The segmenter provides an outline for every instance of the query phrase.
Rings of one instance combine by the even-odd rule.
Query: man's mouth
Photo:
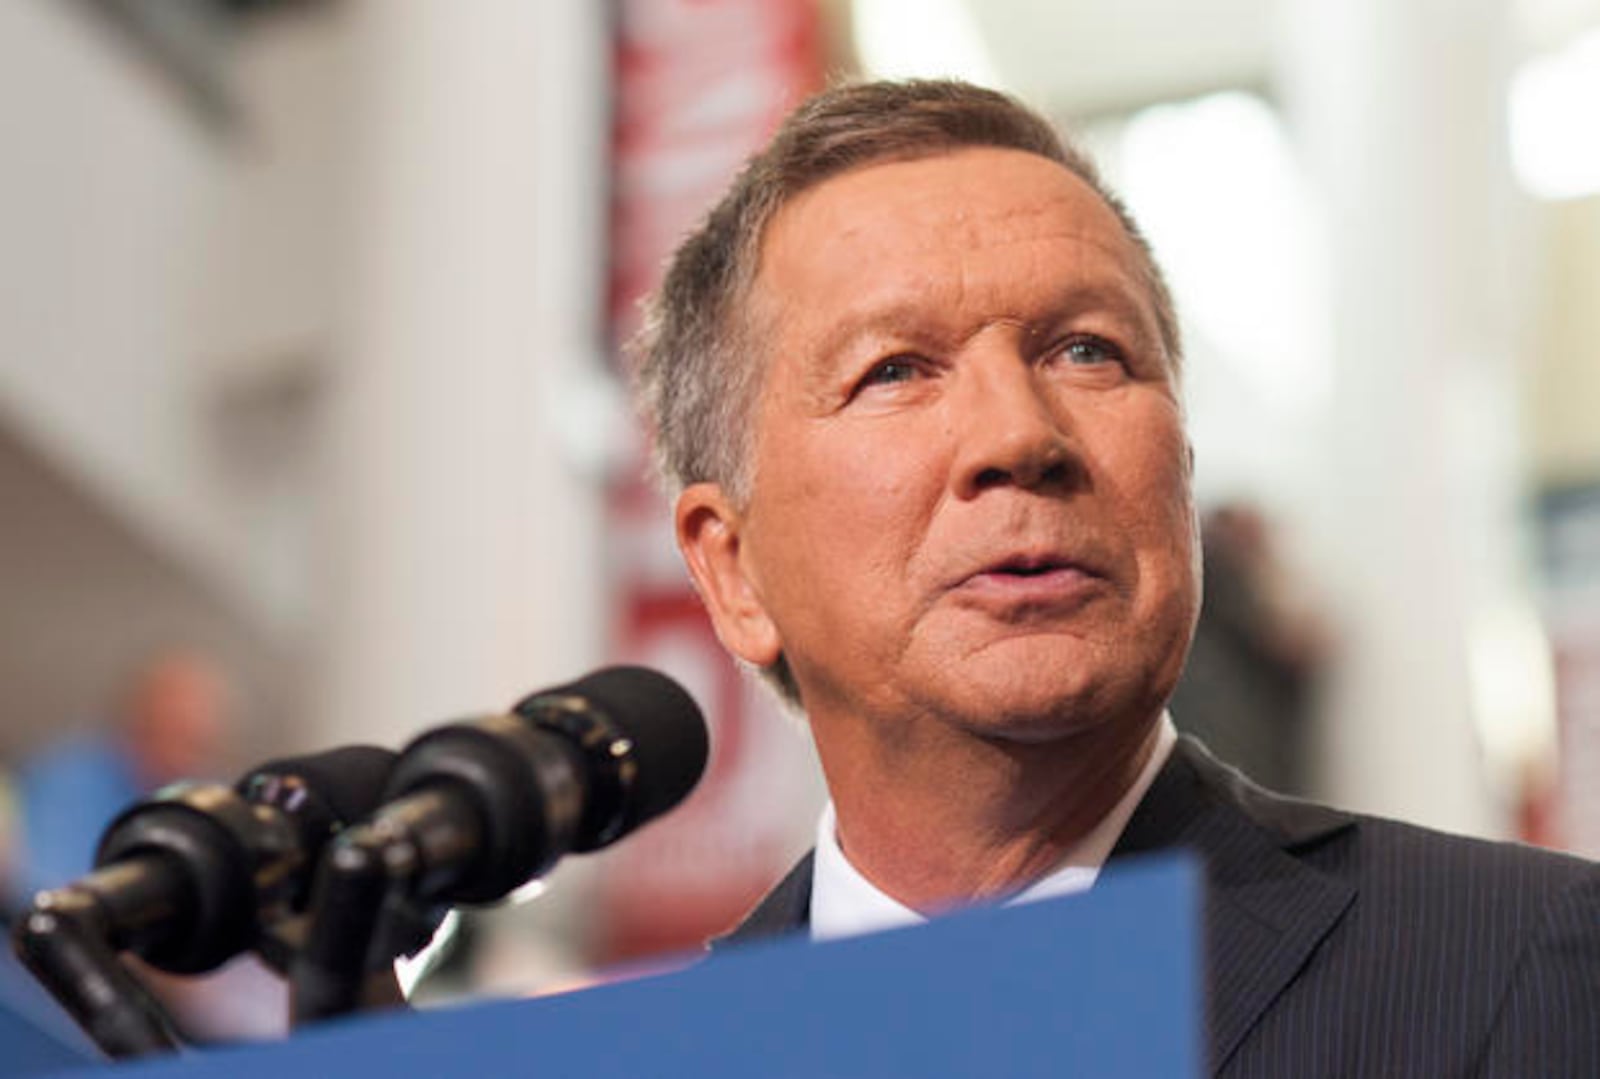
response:
[[[1041,552],[1034,554],[1021,553],[1008,556],[981,569],[978,575],[986,574],[1019,578],[1036,578],[1064,572],[1072,572],[1091,577],[1102,577],[1104,575],[1081,559],[1055,553]]]
[[[962,581],[962,590],[970,595],[987,598],[1007,605],[1019,603],[1031,606],[1055,606],[1080,603],[1105,584],[1105,576],[1090,565],[1070,557],[1041,553],[1009,556],[983,567]]]
[[[1039,577],[1059,570],[1079,568],[1064,560],[1046,559],[1016,559],[1005,562],[985,571],[986,572],[1018,577]]]

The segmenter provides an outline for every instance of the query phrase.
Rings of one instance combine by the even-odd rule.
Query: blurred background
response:
[[[713,721],[709,778],[683,811],[609,853],[566,863],[536,898],[462,920],[420,995],[553,991],[697,942],[730,924],[808,844],[821,792],[803,730],[724,660],[680,569],[626,395],[621,349],[664,256],[791,104],[827,80],[854,75],[958,75],[1017,93],[1091,148],[1154,242],[1187,323],[1187,395],[1208,553],[1206,614],[1174,716],[1265,783],[1454,830],[1600,853],[1600,0],[223,0],[9,0],[0,9],[0,713],[6,889],[14,906],[30,888],[84,872],[109,808],[176,774],[230,777],[263,758],[361,740],[396,746],[428,725],[506,707],[523,694],[619,659],[659,665],[686,682]],[[269,1030],[276,999],[258,978],[251,1005],[198,1023],[218,1037]]]

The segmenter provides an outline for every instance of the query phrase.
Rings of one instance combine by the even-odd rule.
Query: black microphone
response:
[[[132,952],[159,969],[185,974],[209,971],[256,944],[258,926],[303,908],[323,848],[343,824],[360,819],[378,805],[397,755],[375,746],[350,746],[303,757],[282,759],[252,770],[233,789],[213,784],[179,783],[119,815],[103,834],[96,857],[96,871],[70,886],[90,893],[104,910],[113,945]]]
[[[386,806],[336,846],[358,843],[363,836],[379,832],[388,851],[391,878],[403,865],[413,879],[412,897],[426,901],[479,903],[495,901],[547,869],[566,853],[591,851],[607,845],[678,804],[698,783],[706,764],[710,744],[701,711],[687,692],[669,677],[641,666],[601,669],[573,683],[528,695],[507,714],[453,724],[423,734],[403,750],[388,783]]]
[[[307,943],[290,972],[295,1023],[342,1015],[359,1007],[362,982],[423,941],[419,934],[406,928],[412,910],[429,904],[493,902],[545,871],[565,854],[602,848],[676,805],[694,788],[704,770],[710,746],[703,717],[689,694],[664,674],[640,667],[612,667],[595,672],[576,682],[527,696],[508,713],[463,721],[428,731],[404,748],[391,776],[384,806],[368,822],[345,830],[326,850],[313,901]]]
[[[93,872],[65,887],[39,893],[12,932],[18,956],[99,1045],[115,1058],[175,1047],[177,1043],[157,1005],[116,959],[116,952],[129,951],[158,968],[177,973],[204,973],[252,946],[269,958],[275,925],[302,910],[323,847],[345,822],[361,818],[378,804],[396,754],[376,747],[352,746],[312,756],[282,760],[250,771],[234,789],[215,784],[177,783],[121,813],[102,836]]]

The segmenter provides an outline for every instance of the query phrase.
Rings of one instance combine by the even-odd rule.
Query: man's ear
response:
[[[742,520],[719,484],[701,483],[688,486],[677,499],[675,514],[676,539],[698,591],[709,612],[720,641],[736,656],[763,669],[776,662],[781,652],[781,639],[741,558]]]

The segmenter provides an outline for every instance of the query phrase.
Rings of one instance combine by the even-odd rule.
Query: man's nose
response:
[[[956,412],[952,425],[958,439],[952,483],[956,497],[971,498],[992,487],[1013,486],[1029,490],[1047,488],[1069,489],[1082,481],[1082,464],[1063,402],[1055,400],[1045,377],[1020,356],[1012,355],[974,361],[951,403]]]

